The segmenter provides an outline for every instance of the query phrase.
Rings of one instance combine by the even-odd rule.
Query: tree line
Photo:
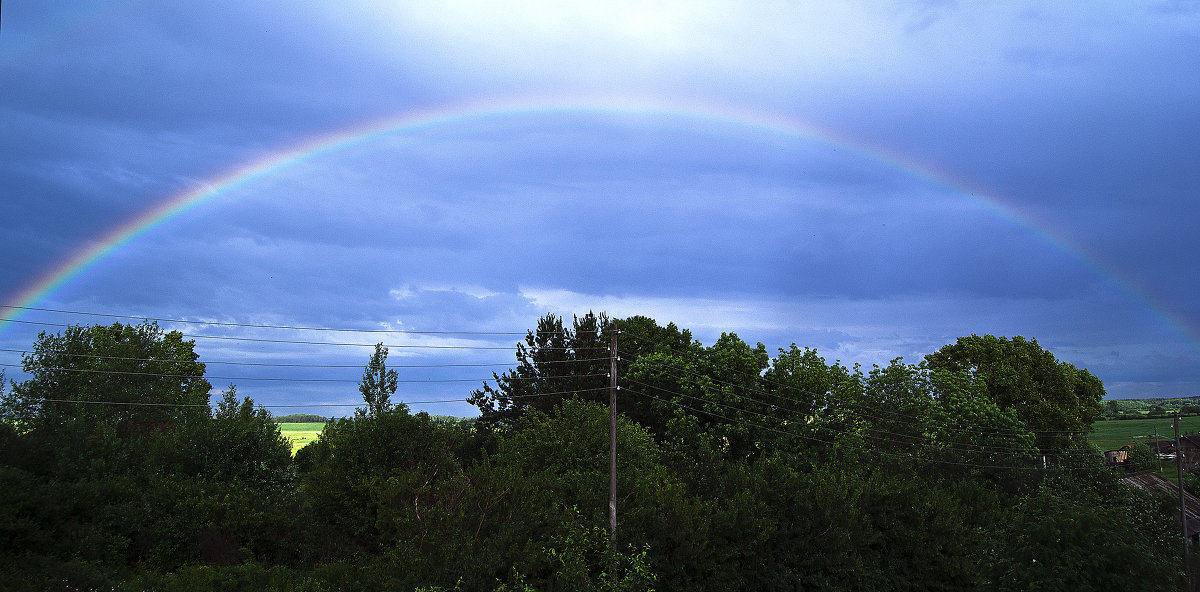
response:
[[[1158,419],[1179,416],[1189,416],[1200,415],[1200,397],[1181,397],[1179,398],[1154,398],[1110,400],[1105,402],[1104,413],[1101,419],[1110,420],[1133,419]]]
[[[324,416],[313,414],[289,414],[287,415],[274,417],[274,420],[279,423],[324,423],[330,419]]]
[[[729,332],[707,347],[684,329],[645,317],[618,319],[590,313],[569,320],[547,314],[517,346],[515,364],[466,396],[480,411],[474,421],[449,421],[414,412],[396,398],[397,380],[381,344],[367,361],[359,388],[365,405],[352,416],[328,421],[318,439],[293,455],[274,418],[230,385],[210,407],[210,386],[190,340],[152,324],[73,326],[58,334],[42,334],[22,362],[28,379],[10,384],[0,397],[0,571],[16,590],[679,590],[883,590],[1178,589],[1184,572],[1170,501],[1122,484],[1084,437],[1102,411],[1103,382],[1023,337],[966,336],[912,364],[901,360],[869,368],[827,361],[814,349],[794,346],[772,353]],[[617,533],[613,545],[608,526],[609,374],[617,336]]]

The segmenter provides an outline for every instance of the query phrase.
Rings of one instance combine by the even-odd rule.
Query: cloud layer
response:
[[[609,108],[513,110],[376,134],[232,189],[106,257],[36,304],[41,307],[137,316],[356,329],[521,332],[545,312],[642,314],[690,328],[708,344],[726,330],[773,348],[807,344],[845,363],[915,359],[962,334],[985,333],[1034,336],[1062,359],[1093,369],[1117,396],[1200,394],[1198,273],[1196,138],[1200,137],[1200,13],[1184,3],[1090,6],[825,3],[604,4],[603,10],[529,1],[492,9],[475,2],[413,3],[350,2],[319,8],[276,2],[178,7],[151,2],[67,3],[48,11],[32,3],[6,2],[0,49],[0,179],[5,261],[0,294],[8,302],[73,254],[140,213],[226,173],[316,138],[384,119],[469,105],[597,105]],[[265,359],[352,366],[366,361],[365,348],[198,340],[206,360]],[[242,389],[269,404],[355,401],[355,369],[304,368],[282,378],[336,377],[349,383],[247,382]],[[506,351],[398,348],[397,357],[435,363],[512,360]],[[28,348],[39,326],[10,324],[0,330],[4,349]],[[477,384],[428,383],[428,397],[460,398]],[[96,319],[27,311],[21,319],[55,323]],[[471,342],[510,347],[518,336],[489,335]],[[466,415],[465,403],[427,407]],[[284,373],[242,367],[245,377]]]

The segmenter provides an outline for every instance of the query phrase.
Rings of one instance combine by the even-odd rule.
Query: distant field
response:
[[[1163,419],[1138,419],[1097,421],[1093,423],[1093,431],[1089,436],[1089,441],[1102,450],[1109,450],[1116,449],[1133,441],[1132,437],[1140,436],[1139,441],[1145,441],[1144,437],[1156,433],[1167,439],[1174,439],[1173,420],[1169,418]],[[1189,434],[1200,433],[1200,416],[1188,416],[1180,419],[1180,430],[1182,434]]]
[[[291,440],[293,454],[300,448],[315,440],[323,429],[324,423],[316,422],[318,423],[279,423],[283,435]]]
[[[1089,441],[1102,450],[1112,450],[1131,443],[1134,437],[1144,442],[1145,437],[1157,433],[1167,439],[1173,439],[1173,428],[1172,419],[1165,419],[1134,419],[1097,421],[1093,423],[1093,431],[1089,436]],[[279,423],[282,434],[291,440],[293,453],[300,448],[315,440],[323,429],[324,423]],[[1200,433],[1200,416],[1181,417],[1181,432],[1187,434]]]

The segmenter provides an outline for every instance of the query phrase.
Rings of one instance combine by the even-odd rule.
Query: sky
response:
[[[0,7],[0,193],[0,369],[20,381],[21,351],[66,325],[152,319],[192,337],[217,393],[231,384],[275,412],[347,413],[349,407],[285,407],[361,403],[356,386],[374,343],[385,342],[403,381],[396,397],[433,414],[474,415],[463,399],[486,378],[514,364],[513,345],[545,314],[643,315],[688,329],[706,346],[728,331],[775,352],[794,343],[847,365],[915,361],[962,336],[980,334],[1032,337],[1063,361],[1087,368],[1104,381],[1110,398],[1200,396],[1200,232],[1200,5],[1190,2],[623,2],[239,2],[67,1],[51,3],[9,0]]]

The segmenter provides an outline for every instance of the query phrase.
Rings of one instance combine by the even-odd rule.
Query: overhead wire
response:
[[[557,335],[559,330],[537,331],[533,330],[517,331],[467,330],[425,330],[403,329],[367,329],[290,325],[262,324],[170,318],[139,315],[105,313],[5,304],[0,304],[0,308],[28,311],[45,312],[71,315],[149,321],[168,323],[263,329],[271,329],[364,334],[458,335],[501,336]],[[52,325],[56,324],[30,321],[19,319],[10,319],[7,322]]]
[[[308,378],[247,377],[207,376],[206,379],[219,380],[261,381],[283,382],[355,383],[360,381],[349,379]],[[179,375],[139,372],[53,367],[47,369],[64,371],[109,374],[151,376],[170,378],[190,378],[192,375]],[[605,376],[607,374],[570,375],[555,377],[521,377],[506,374],[503,378],[510,381],[545,379],[546,380],[587,378]],[[487,382],[488,378],[469,378],[465,379],[405,379],[397,382],[415,383]],[[915,443],[923,443],[926,439],[916,435],[899,433],[867,427],[869,431],[886,436],[911,440]],[[940,441],[955,449],[965,445],[971,447],[972,451],[1000,450],[999,447],[957,442],[953,440]],[[732,393],[740,398],[765,406],[770,409],[780,409],[793,413],[800,412],[779,405],[758,400],[743,394]],[[734,384],[704,375],[709,380],[750,390],[771,394],[761,390]],[[858,429],[863,427],[835,419],[825,418],[829,421]],[[750,413],[765,417],[777,418],[756,412],[738,409],[742,413]],[[689,372],[667,365],[659,363],[669,368]],[[682,396],[696,398],[682,393],[675,393]],[[647,384],[641,383],[649,388],[659,388]],[[2,366],[16,367],[9,364],[0,364]],[[778,398],[788,399],[772,394]],[[727,405],[722,405],[728,408],[734,408]],[[602,357],[593,360],[600,361]]]
[[[520,336],[527,335],[528,332],[482,331],[448,331],[393,329],[359,329],[244,323],[166,318],[146,316],[90,312],[48,308],[0,304],[0,308],[4,308],[28,311],[48,312],[74,315],[152,321],[156,322],[249,328],[277,329],[368,334],[385,334],[389,333],[400,334],[436,335],[471,335]]]
[[[323,364],[291,364],[248,362],[240,362],[198,359],[194,362],[209,365],[225,365],[271,367],[304,368],[364,368],[364,364],[345,364],[341,365]],[[495,367],[514,366],[513,362],[501,362],[497,363],[464,363],[442,364],[386,364],[390,368],[439,368],[462,367]],[[146,358],[119,356],[110,356],[62,352],[53,352],[54,355],[94,359],[159,362],[164,360],[157,358]],[[540,361],[539,364],[557,364],[608,361],[608,357],[579,360],[554,360]],[[29,350],[0,348],[0,352],[29,354]]]
[[[116,375],[125,375],[181,379],[192,378],[199,378],[207,380],[234,380],[296,382],[327,382],[358,383],[362,380],[352,379],[318,378],[262,377],[234,377],[185,374],[173,374],[112,370],[62,367],[39,367],[43,370]],[[487,378],[455,378],[451,379],[397,379],[398,383],[446,383],[469,382],[484,382],[491,379]],[[564,378],[586,378],[604,376],[608,374],[589,374],[587,375],[566,375],[562,377],[511,377],[511,380],[537,380],[544,379],[548,380]],[[14,364],[0,363],[0,367],[21,367]],[[163,363],[171,363],[169,360]]]
[[[218,326],[227,326],[248,328],[299,330],[365,334],[372,333],[465,335],[531,335],[535,332],[492,332],[381,330],[364,330],[276,325],[261,325],[154,318],[129,315],[119,315],[4,305],[0,305],[27,310],[58,313],[160,321]],[[185,337],[197,339],[216,339],[252,342],[331,346],[373,347],[377,344],[357,343],[341,343],[321,341],[274,339],[247,337],[208,335],[185,335]],[[410,349],[506,350],[521,350],[526,346],[519,342],[516,347],[504,347],[469,345],[429,345],[407,344],[388,345],[389,348]],[[675,371],[701,376],[718,383],[734,386],[745,392],[754,392],[794,403],[794,400],[762,389],[721,380],[706,374],[701,375],[690,370],[676,367],[651,360]],[[360,382],[356,380],[340,379],[303,379],[281,378],[227,377],[211,376],[212,380],[264,380],[306,382]],[[259,364],[242,362],[208,362],[206,363],[250,366],[254,365],[284,367],[310,367],[315,368],[330,367],[358,367],[362,366],[318,365]],[[789,409],[784,405],[763,401],[735,392],[736,396],[771,409],[800,414],[799,410]],[[672,393],[679,396],[693,398],[745,413],[749,413],[777,421],[788,421],[769,415],[738,408],[680,393]],[[465,382],[480,381],[486,383],[487,379],[432,379],[428,380],[405,380],[399,382],[412,383]],[[592,350],[608,351],[607,347],[579,348],[554,348],[533,345],[537,349],[542,351],[557,349],[578,352]],[[188,376],[178,375],[91,370],[95,372],[183,378]],[[70,325],[13,319],[11,322],[48,326],[66,327]],[[404,367],[423,368],[461,366],[483,366],[485,365],[394,365],[393,367]],[[530,377],[529,379],[583,378],[605,376],[605,374],[556,377]],[[788,389],[794,386],[775,383],[760,376],[756,380]],[[635,391],[629,391],[672,404],[682,404]],[[830,393],[808,393],[808,396],[818,396],[823,400],[830,400]],[[560,360],[537,363],[579,363],[581,360]],[[535,395],[509,395],[514,398],[529,396],[550,396],[557,393],[543,393]],[[510,380],[521,380],[522,378],[506,373],[503,377]],[[879,432],[901,437],[916,437],[911,435]],[[996,432],[1000,434],[1020,435],[1022,432]],[[864,414],[857,414],[863,418],[883,419]],[[595,358],[587,361],[604,361],[610,358]],[[641,383],[645,387],[664,390],[652,385]],[[904,418],[901,413],[883,411]],[[62,370],[87,371],[87,370],[61,368]],[[10,364],[0,364],[0,366],[18,367]],[[460,399],[454,400],[431,402],[456,402]],[[293,407],[318,406],[310,404]],[[706,362],[721,367],[711,360]],[[503,364],[488,364],[488,366],[499,366]],[[758,426],[764,429],[771,429],[766,426]],[[712,413],[698,409],[701,413]],[[975,435],[982,434],[976,429]],[[0,350],[5,351],[22,351],[18,350]]]
[[[313,345],[337,347],[376,347],[379,343],[361,343],[261,338],[251,337],[219,335],[208,335],[179,333],[183,337],[194,339],[203,339],[302,345]],[[392,349],[422,349],[445,350],[492,350],[517,351],[517,346],[444,345],[414,344],[386,344],[382,346]],[[21,319],[12,319],[5,322],[8,322],[65,328],[72,326],[67,324],[25,320]],[[583,351],[606,351],[607,347],[585,347],[581,348],[567,347],[540,347],[544,350],[558,350],[578,352]]]
[[[199,404],[152,402],[135,402],[58,399],[40,398],[35,401],[44,402],[95,405],[129,406],[184,407],[211,407],[211,404]],[[365,407],[365,403],[334,404],[330,403],[284,404],[261,404],[256,403],[254,407],[267,409],[276,408],[342,407]],[[521,399],[565,395],[592,391],[607,390],[607,386],[602,388],[580,389],[575,390],[521,395],[514,395],[510,398]],[[416,401],[398,401],[407,405],[466,402],[466,399],[447,399]]]

